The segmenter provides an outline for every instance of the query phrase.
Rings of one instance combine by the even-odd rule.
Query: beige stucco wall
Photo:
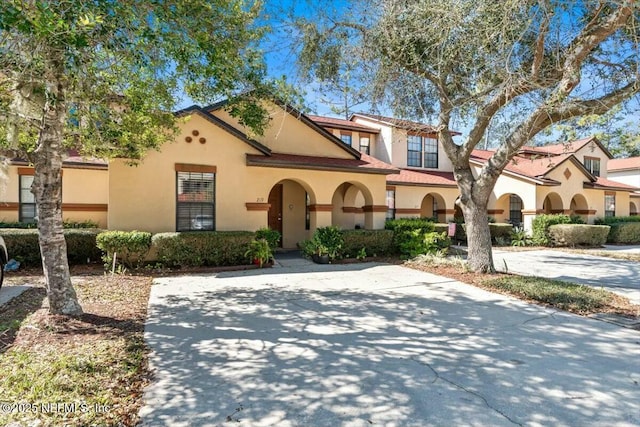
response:
[[[105,169],[63,167],[62,186],[63,220],[76,221],[93,221],[103,228],[107,226],[107,213],[105,209],[108,204],[108,190],[109,172]],[[0,208],[0,221],[15,222],[19,220],[19,214],[16,206],[19,202],[19,168],[27,168],[28,166],[9,165],[6,171],[6,179],[3,179],[0,185],[0,203],[11,203],[11,208]],[[66,210],[64,205],[69,206]]]
[[[430,194],[439,196],[444,202],[444,206],[438,205],[438,210],[443,210],[451,211],[455,209],[455,201],[459,194],[458,188],[444,187],[432,187],[414,186],[394,185],[396,193],[396,209],[401,211],[396,213],[396,218],[420,217],[422,213],[402,213],[402,209],[408,209],[421,211],[423,207],[423,202],[426,196]],[[453,213],[440,214],[438,218],[439,222],[446,222],[453,219]],[[429,212],[427,217],[431,216]]]
[[[347,181],[361,187],[368,204],[385,205],[385,175],[344,172],[252,166],[246,166],[246,153],[259,154],[254,148],[198,115],[194,115],[184,124],[176,142],[165,144],[159,152],[150,152],[139,166],[127,166],[123,160],[114,160],[110,167],[109,192],[110,196],[109,229],[131,230],[137,229],[155,232],[174,231],[176,227],[176,163],[216,166],[216,230],[255,230],[268,224],[268,211],[247,211],[246,203],[267,203],[273,186],[283,181],[283,246],[295,248],[295,243],[308,237],[310,233],[304,229],[304,191],[309,193],[312,204],[329,205],[337,188]],[[317,226],[332,225],[331,212],[312,212],[312,230]],[[369,228],[384,228],[384,213],[374,213]],[[187,143],[184,138],[197,129],[200,136],[206,138],[206,144],[195,142]],[[298,144],[298,140],[289,139],[291,144]],[[329,147],[334,144],[324,140]]]
[[[270,125],[262,135],[251,135],[252,138],[268,147],[274,152],[291,154],[340,158],[352,158],[352,156],[338,145],[329,141],[317,131],[305,124],[296,117],[292,116],[276,105],[268,105],[267,110],[269,111]],[[211,113],[212,114],[247,134],[247,129],[240,125],[237,119],[231,117],[229,113],[222,108]]]
[[[600,158],[600,176],[604,178],[608,177],[607,170],[609,157],[603,152],[601,148],[595,144],[589,143],[580,149],[576,151],[574,155],[578,160],[584,164],[584,157]]]

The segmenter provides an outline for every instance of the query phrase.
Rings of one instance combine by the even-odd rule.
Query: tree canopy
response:
[[[0,6],[0,148],[8,156],[28,159],[35,168],[32,189],[36,200],[41,251],[51,309],[53,313],[76,314],[82,312],[70,282],[62,226],[61,199],[61,166],[67,150],[72,149],[89,156],[140,159],[146,150],[156,148],[172,138],[178,120],[173,111],[182,101],[183,93],[197,102],[206,103],[225,97],[232,100],[232,113],[251,129],[259,134],[269,121],[266,112],[256,101],[269,92],[269,84],[265,83],[265,66],[262,55],[255,47],[265,31],[254,23],[262,5],[259,1],[245,0],[114,0],[98,1],[72,0],[4,0]]]
[[[299,56],[303,73],[326,80],[334,77],[344,62],[345,44],[357,45],[357,49],[348,48],[349,55],[358,54],[362,67],[361,84],[375,102],[391,106],[397,116],[435,122],[440,143],[454,166],[454,174],[461,193],[458,202],[464,213],[469,236],[469,263],[475,271],[493,271],[489,231],[486,221],[486,208],[489,196],[500,173],[519,149],[543,130],[554,124],[585,115],[601,115],[639,92],[639,31],[640,3],[632,0],[605,1],[507,0],[498,2],[489,0],[364,0],[351,7],[353,14],[335,18],[298,21],[303,46]],[[491,123],[502,120],[510,125],[494,153],[476,176],[468,163],[473,150],[482,142]],[[453,143],[451,126],[454,119],[465,123],[469,129],[460,144]]]

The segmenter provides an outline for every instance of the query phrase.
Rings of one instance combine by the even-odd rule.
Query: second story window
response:
[[[351,146],[352,144],[352,137],[351,133],[341,133],[340,138],[346,145]]]
[[[407,166],[412,167],[422,167],[422,137],[415,135],[408,135],[407,140]]]
[[[424,168],[438,168],[438,143],[437,139],[430,138],[424,137]]]
[[[587,170],[589,170],[589,172],[595,176],[600,176],[600,158],[586,157],[584,159],[584,165]]]
[[[362,153],[369,155],[370,153],[370,137],[366,136],[368,137],[361,136],[360,138],[359,147],[359,151]]]

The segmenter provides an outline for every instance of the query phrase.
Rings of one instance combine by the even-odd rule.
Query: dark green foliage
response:
[[[330,259],[335,259],[341,257],[343,252],[344,238],[341,230],[336,226],[328,226],[326,227],[321,227],[317,228],[312,239],[312,242],[316,241],[318,245],[326,248],[326,254],[328,254]]]
[[[521,227],[517,227],[512,230],[510,237],[512,246],[522,247],[526,246],[530,246],[532,244],[532,240],[525,229]]]
[[[558,224],[548,227],[548,235],[550,239],[550,243],[555,246],[600,246],[606,243],[610,227],[603,225],[569,224]]]
[[[542,214],[534,217],[532,224],[532,239],[534,244],[546,246],[551,245],[551,240],[548,233],[548,229],[551,225],[562,224],[571,224],[571,217],[564,214]]]
[[[245,264],[247,260],[245,254],[249,248],[249,244],[255,238],[255,233],[244,231],[227,231],[215,232],[206,232],[160,233],[152,236],[152,247],[155,251],[158,260],[168,266],[218,266],[241,265]]]
[[[66,229],[78,228],[83,229],[94,229],[98,228],[98,224],[95,222],[90,220],[82,221],[70,221],[68,220],[63,222],[63,227]],[[0,228],[25,229],[33,229],[37,228],[37,223],[10,222],[0,222]]]
[[[610,224],[610,231],[607,240],[608,243],[631,244],[640,244],[640,222],[635,222],[627,221],[629,222],[614,223]],[[639,218],[637,217],[627,217],[630,218]]]
[[[399,248],[401,255],[411,258],[425,254],[434,254],[439,251],[444,251],[450,246],[451,242],[445,233],[427,232],[425,233],[418,230],[406,231],[402,231],[397,241],[399,241]]]
[[[343,253],[346,258],[355,257],[364,249],[366,256],[386,256],[396,253],[393,243],[393,232],[390,230],[344,230],[342,233],[344,241],[343,248]]]
[[[630,223],[640,222],[640,216],[631,216],[617,217],[613,216],[611,217],[596,218],[594,221],[594,224],[599,225],[610,225],[614,224],[632,222]]]
[[[0,229],[0,235],[4,238],[10,258],[13,258],[21,262],[24,266],[35,267],[41,264],[40,248],[38,238],[38,231],[35,229]],[[69,229],[64,231],[65,239],[67,243],[67,256],[70,264],[81,264],[100,260],[100,252],[96,245],[96,236],[102,231],[95,229]]]
[[[394,231],[394,245],[397,251],[400,252],[401,245],[407,241],[412,239],[410,232],[417,231],[423,234],[435,231],[435,223],[429,218],[404,218],[400,219],[388,220],[385,224],[385,229]]]
[[[245,253],[245,255],[250,263],[256,261],[257,261],[260,268],[262,268],[264,264],[268,262],[272,259],[273,255],[269,242],[264,238],[257,238],[249,242],[249,247]]]
[[[105,263],[105,267],[108,268],[112,265],[114,254],[116,254],[116,263],[119,259],[125,267],[134,267],[138,266],[143,262],[151,247],[151,233],[138,231],[106,231],[98,235],[96,241],[98,248],[102,250],[103,254],[102,258]]]
[[[255,239],[265,239],[268,243],[272,251],[277,248],[281,238],[281,234],[276,230],[272,230],[268,228],[262,228],[257,230],[255,234]]]

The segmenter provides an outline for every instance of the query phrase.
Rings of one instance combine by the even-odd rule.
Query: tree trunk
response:
[[[38,226],[41,255],[49,302],[49,310],[51,314],[82,315],[82,309],[77,300],[77,296],[71,282],[67,256],[67,247],[63,231],[62,208],[62,187],[63,135],[66,116],[66,105],[64,101],[64,91],[62,85],[58,80],[47,85],[47,99],[44,104],[43,114],[37,148],[34,153],[34,180],[31,190],[35,196],[38,215]]]
[[[495,268],[493,263],[492,252],[491,238],[487,212],[487,204],[481,205],[470,199],[466,204],[460,204],[463,211],[465,221],[468,249],[468,264],[471,270],[475,272],[490,273],[495,273]]]

